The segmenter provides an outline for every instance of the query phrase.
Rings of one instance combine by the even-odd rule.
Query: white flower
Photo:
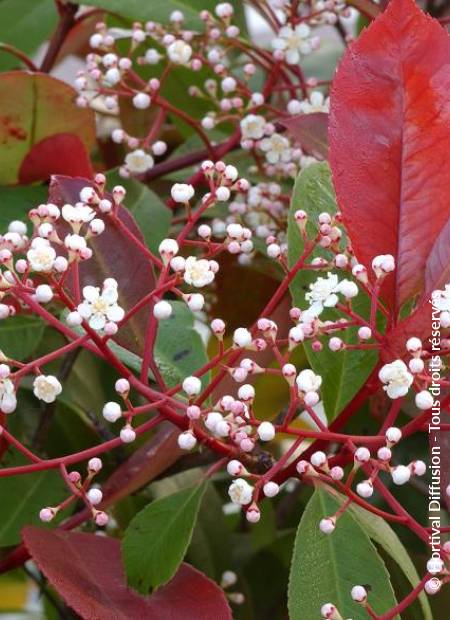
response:
[[[325,98],[323,94],[319,91],[311,91],[309,98],[299,102],[298,111],[305,114],[316,113],[320,112],[327,113],[329,112],[329,98]]]
[[[9,378],[0,379],[0,411],[6,414],[12,413],[15,409],[17,405],[17,401],[13,382]]]
[[[346,299],[350,299],[357,296],[359,291],[358,287],[357,287],[356,283],[350,280],[344,279],[339,283],[338,287],[338,291],[343,294]]]
[[[228,493],[232,502],[236,504],[243,505],[249,504],[252,500],[253,489],[251,485],[245,480],[240,477],[232,482],[229,488]]]
[[[32,242],[30,248],[27,253],[27,258],[32,270],[36,272],[49,272],[52,270],[54,261],[56,257],[56,253],[54,249],[46,239],[36,238]]]
[[[166,265],[178,252],[179,248],[178,243],[173,239],[167,238],[162,240],[159,246],[159,252],[163,259]],[[184,267],[184,260],[183,262],[183,269]]]
[[[199,394],[201,390],[201,382],[199,378],[194,376],[189,376],[184,379],[182,383],[182,387],[184,391],[187,395],[191,397],[195,396]]]
[[[397,485],[401,485],[406,484],[409,480],[411,476],[411,470],[407,466],[403,465],[398,465],[391,470],[391,474],[393,482]]]
[[[315,316],[319,316],[325,307],[335,307],[339,299],[337,295],[339,282],[338,281],[338,276],[335,274],[328,273],[328,277],[324,278],[320,277],[309,286],[310,292],[306,293],[305,298],[311,304],[308,312]]]
[[[271,441],[275,436],[275,429],[272,423],[267,421],[263,421],[257,429],[257,433],[261,441]]]
[[[176,64],[186,64],[190,59],[192,55],[192,48],[186,43],[182,40],[176,40],[168,46],[167,51],[168,56],[171,61]]]
[[[76,252],[80,252],[86,249],[87,247],[86,239],[84,237],[77,234],[67,234],[64,240],[64,244],[69,251]]]
[[[95,211],[90,207],[81,203],[77,203],[76,207],[70,204],[66,204],[63,206],[61,211],[63,219],[69,223],[76,226],[75,227],[78,232],[80,226],[84,223],[91,221],[95,216]]]
[[[291,152],[289,140],[285,137],[277,133],[273,133],[270,137],[262,139],[258,147],[265,152],[267,161],[271,164],[276,164],[280,162],[286,163],[291,160]]]
[[[413,381],[413,375],[409,372],[405,363],[400,360],[395,360],[394,362],[384,365],[379,372],[379,379],[385,384],[384,389],[392,400],[406,395]]]
[[[197,287],[203,287],[211,283],[214,279],[214,273],[211,269],[211,266],[209,261],[205,259],[198,259],[194,256],[190,256],[186,259],[185,264],[184,279],[187,284]]]
[[[234,9],[232,5],[228,2],[223,2],[216,5],[215,10],[216,15],[221,18],[224,19],[228,18],[232,16],[234,12]]]
[[[322,384],[322,378],[320,375],[316,375],[311,369],[303,369],[299,374],[296,379],[297,386],[299,390],[305,393],[310,392],[317,392]]]
[[[135,95],[132,100],[133,104],[133,106],[137,109],[146,109],[150,106],[151,102],[151,98],[147,93],[141,92]]]
[[[388,273],[392,272],[395,268],[395,260],[393,256],[389,254],[385,255],[379,255],[375,257],[372,261],[372,268],[377,278],[381,277]]]
[[[367,591],[363,586],[357,585],[353,587],[351,591],[351,595],[352,599],[360,603],[366,600],[367,598]]]
[[[35,378],[33,385],[33,392],[36,397],[40,400],[42,400],[47,403],[51,403],[55,401],[57,396],[61,393],[62,389],[61,384],[55,376],[50,375],[46,376],[44,375],[40,375]]]
[[[161,59],[162,59],[162,55],[154,48],[150,48],[146,50],[145,55],[145,61],[147,64],[154,65],[158,64]]]
[[[133,174],[141,174],[152,168],[154,164],[154,161],[152,156],[141,149],[137,149],[127,154],[125,158],[125,164],[128,171]]]
[[[108,280],[106,280],[103,286],[102,294],[98,287],[90,286],[85,286],[83,289],[84,302],[78,305],[77,309],[82,318],[88,320],[90,327],[97,331],[102,330],[108,321],[116,323],[122,320],[125,314],[123,309],[117,304],[118,298],[117,286]]]
[[[185,203],[189,201],[193,196],[195,191],[192,185],[176,183],[171,187],[171,195],[173,200],[178,203]]]
[[[264,117],[260,115],[249,114],[241,120],[240,125],[242,135],[242,139],[258,140],[263,137],[265,128],[266,122]]]
[[[306,55],[310,53],[312,49],[309,39],[310,31],[309,25],[302,23],[293,28],[290,25],[282,27],[279,31],[279,36],[272,41],[272,47],[276,50],[280,50],[284,52],[286,61],[289,64],[296,64],[299,62],[301,55]]]
[[[241,347],[245,347],[249,346],[252,342],[252,336],[250,331],[245,328],[240,327],[235,330],[233,336],[233,341],[236,346]]]

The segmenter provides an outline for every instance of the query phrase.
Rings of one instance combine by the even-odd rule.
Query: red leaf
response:
[[[326,160],[328,157],[328,113],[320,113],[303,114],[287,118],[279,119],[280,124],[286,127],[288,135],[298,141],[305,152],[321,160]]]
[[[24,541],[31,555],[41,570],[70,607],[85,620],[125,620],[139,618],[153,618],[162,620],[231,620],[231,613],[223,591],[211,580],[188,564],[182,564],[174,578],[150,597],[143,597],[127,587],[121,561],[120,542],[115,539],[90,534],[69,532],[58,530],[45,530],[35,527],[28,527],[23,530]]]
[[[401,321],[390,330],[386,335],[386,341],[381,351],[381,357],[384,362],[390,362],[396,359],[405,357],[406,353],[406,342],[411,337],[417,337],[423,341],[427,339],[431,332],[432,327],[431,312],[431,305],[426,297],[422,297],[416,308],[410,316]]]
[[[450,159],[448,155],[450,140],[450,38],[437,21],[422,13],[412,0],[392,0],[387,8],[348,50],[338,68],[331,96],[330,131],[330,160],[338,200],[357,258],[367,266],[377,254],[390,253],[396,257],[397,268],[394,276],[386,279],[382,295],[398,310],[404,301],[423,287],[425,264],[438,233],[450,217],[450,185],[444,181],[450,174]]]
[[[89,284],[100,286],[105,278],[110,277],[115,278],[120,284],[119,294],[121,304],[127,312],[140,300],[154,288],[154,275],[148,260],[137,247],[114,222],[110,217],[105,217],[106,227],[104,233],[97,237],[90,240],[89,244],[93,251],[92,258],[80,264],[80,282],[82,286]],[[68,203],[75,204],[79,199],[79,192],[83,187],[92,185],[91,181],[81,178],[73,178],[61,176],[54,176],[51,180],[49,195],[49,201],[59,206]],[[127,324],[121,327],[115,340],[125,347],[138,355],[143,356],[143,344],[148,312],[144,309],[135,314]],[[143,238],[130,212],[121,207],[119,211],[119,218],[125,225],[140,241],[144,243]],[[103,218],[101,214],[97,216]]]
[[[84,145],[78,136],[68,133],[60,133],[42,140],[33,146],[22,162],[19,172],[19,183],[26,184],[41,180],[48,180],[52,174],[63,174],[73,176],[79,176],[92,177],[93,171],[88,154]]]
[[[450,219],[441,231],[434,244],[427,261],[425,275],[425,290],[428,295],[434,290],[444,288],[446,284],[450,282]]]
[[[137,449],[127,460],[115,470],[102,488],[104,500],[100,506],[104,509],[110,505],[131,494],[154,479],[177,461],[184,453],[178,446],[177,438],[180,430],[167,423],[153,436],[144,444]]]

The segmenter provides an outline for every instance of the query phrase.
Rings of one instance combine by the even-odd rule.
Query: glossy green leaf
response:
[[[39,511],[44,507],[58,505],[67,495],[67,489],[58,471],[50,470],[11,477],[0,477],[0,496],[2,500],[0,504],[0,546],[8,546],[18,544],[21,540],[20,532],[25,525],[42,524],[39,518]],[[26,462],[21,456],[9,454],[2,460],[2,467],[9,467],[22,465]]]
[[[350,505],[350,511],[360,525],[372,540],[382,547],[387,554],[396,562],[413,588],[416,587],[420,579],[415,566],[412,561],[406,549],[397,535],[386,521],[380,517],[372,513],[353,503]],[[423,591],[418,598],[423,612],[423,620],[433,620],[432,614],[428,598]],[[344,498],[341,495],[341,502]]]
[[[367,620],[367,615],[362,606],[352,600],[350,593],[353,585],[363,585],[370,589],[369,602],[377,614],[383,614],[396,605],[395,597],[385,565],[377,552],[368,535],[351,513],[347,511],[339,518],[335,531],[330,535],[323,534],[318,527],[320,520],[335,513],[342,503],[321,488],[317,488],[302,516],[298,529],[294,547],[289,583],[288,598],[289,620],[312,620],[320,617],[320,608],[324,603],[331,602],[338,608],[343,618],[351,618],[355,620]]]
[[[7,227],[10,222],[14,220],[21,220],[28,224],[27,215],[30,209],[35,207],[46,200],[47,192],[47,187],[43,185],[24,185],[22,186],[15,186],[11,187],[5,186],[0,187],[0,233],[6,232]]]
[[[44,329],[44,324],[40,318],[36,316],[29,316],[17,315],[0,322],[0,347],[7,357],[21,361],[25,359],[31,355],[38,345],[43,335]]]
[[[206,487],[204,483],[198,486],[188,488],[176,493],[154,501],[136,515],[126,530],[122,545],[122,551],[128,583],[142,594],[146,594],[150,588],[155,588],[168,582],[175,574],[183,559],[190,541],[200,505]]]
[[[168,236],[172,214],[169,209],[156,194],[142,183],[135,179],[123,179],[114,171],[107,174],[108,183],[108,187],[112,187],[116,184],[120,184],[124,186],[127,192],[125,204],[126,208],[130,210],[150,250],[157,255],[159,243]]]
[[[195,27],[199,27],[202,22],[199,17],[200,10],[209,9],[212,13],[217,2],[214,0],[153,0],[149,3],[142,0],[128,0],[125,2],[122,0],[77,0],[77,4],[89,5],[104,9],[130,19],[144,21],[151,20],[157,22],[168,22],[171,12],[175,10],[179,10],[183,12],[185,18],[184,25],[189,28]],[[240,2],[237,0],[232,0],[232,4],[239,6]]]
[[[323,386],[321,392],[328,420],[332,421],[342,410],[364,384],[378,359],[374,350],[358,350],[331,352],[324,341],[323,351],[317,353],[312,351],[311,344],[307,341],[305,348],[309,363],[314,370],[323,377]],[[301,172],[295,183],[290,209],[288,229],[288,262],[291,267],[303,252],[304,244],[294,217],[295,210],[302,209],[308,214],[307,232],[310,239],[317,234],[317,217],[323,212],[334,214],[337,209],[329,166],[325,163],[313,164]],[[294,304],[302,308],[308,307],[305,297],[309,284],[322,274],[315,271],[301,270],[294,279],[290,288]],[[353,308],[361,315],[367,317],[370,311],[370,303],[368,297],[361,291],[353,301]],[[352,328],[338,334],[346,342],[354,343],[358,341],[356,336],[357,328]],[[327,310],[323,317],[330,320],[344,315],[334,310]],[[312,258],[319,256],[329,257],[321,249],[314,251]],[[343,276],[341,271],[340,279],[349,278],[348,273]]]
[[[170,318],[159,323],[155,349],[155,360],[159,369],[167,383],[171,387],[179,383],[182,379],[196,371],[208,362],[204,344],[199,334],[194,328],[194,316],[184,302],[170,301],[173,311]],[[202,378],[202,384],[207,383],[209,374],[205,374]]]
[[[203,501],[198,514],[187,556],[188,561],[210,577],[219,582],[224,571],[231,567],[231,546],[230,533],[223,512],[223,498],[215,488],[213,484],[209,484],[206,489]]]
[[[57,18],[57,13],[54,0],[1,0],[0,5],[0,42],[12,45],[28,54],[34,52],[40,44],[44,42],[52,32],[56,24]],[[0,50],[0,72],[22,66],[21,61],[8,53]]]
[[[159,322],[157,336],[154,349],[154,359],[164,379],[169,387],[173,387],[179,383],[186,377],[205,365],[208,361],[206,350],[201,337],[194,328],[194,316],[183,301],[170,301],[173,311],[169,319]],[[140,372],[142,360],[139,356],[111,341],[109,345],[111,349],[121,360],[125,364],[136,372]],[[207,382],[209,374],[207,372],[202,378],[202,384]]]

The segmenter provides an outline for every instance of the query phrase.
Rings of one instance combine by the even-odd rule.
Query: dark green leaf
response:
[[[360,525],[372,540],[382,547],[387,554],[396,562],[410,583],[414,588],[420,580],[418,573],[406,549],[396,534],[385,520],[374,514],[353,503],[350,505],[350,511]],[[423,612],[423,620],[433,620],[433,618],[427,595],[423,591],[418,598]]]
[[[19,316],[9,317],[7,321],[0,322],[0,337],[1,349],[7,357],[18,360],[23,360],[31,355],[38,345],[42,337],[44,329],[44,324],[40,318],[35,316]]]
[[[0,546],[7,546],[18,544],[21,540],[20,532],[23,526],[34,524],[42,524],[39,518],[39,511],[44,507],[57,505],[69,494],[58,471],[51,470],[23,475],[0,478],[0,496],[2,500],[0,504]],[[9,454],[3,459],[2,466],[7,467],[22,465],[26,462],[22,457]]]
[[[183,12],[185,19],[184,25],[189,28],[200,26],[201,22],[199,15],[200,11],[204,9],[209,9],[212,13],[217,2],[214,0],[153,0],[149,3],[142,0],[128,0],[125,2],[122,0],[77,0],[77,4],[89,5],[105,9],[122,16],[136,20],[145,21],[150,20],[158,22],[168,22],[171,12],[175,10],[179,10]],[[237,0],[232,0],[232,4],[239,6],[240,2]]]
[[[14,220],[21,220],[26,222],[28,212],[32,208],[45,201],[47,196],[47,187],[43,185],[24,185],[22,186],[15,186],[11,187],[5,186],[0,187],[0,233],[5,232],[8,224]]]
[[[362,606],[352,600],[350,593],[353,585],[363,585],[370,588],[368,600],[377,614],[383,614],[396,605],[395,598],[386,568],[366,532],[347,510],[339,519],[335,531],[330,535],[323,534],[319,528],[319,523],[322,518],[334,514],[342,504],[322,488],[317,488],[304,512],[298,528],[294,549],[289,584],[289,620],[301,620],[319,618],[321,606],[325,603],[333,603],[344,618],[350,617],[354,620],[367,620],[367,615]]]
[[[10,44],[28,54],[34,52],[37,48],[52,32],[55,26],[57,18],[57,13],[54,0],[1,0],[0,5],[0,42]],[[0,50],[0,71],[22,66],[21,61],[11,55]]]
[[[322,397],[328,420],[332,421],[361,388],[376,363],[377,355],[374,350],[357,350],[333,352],[328,349],[326,341],[322,351],[318,353],[312,351],[311,345],[308,341],[304,347],[312,369],[323,377]],[[294,188],[290,210],[288,229],[288,242],[289,246],[288,257],[289,265],[292,266],[303,252],[304,244],[294,217],[295,210],[302,209],[308,214],[307,230],[309,238],[313,238],[317,233],[317,217],[323,212],[334,214],[337,209],[329,166],[325,163],[318,163],[311,166],[302,171],[297,178]],[[320,274],[315,271],[302,271],[295,277],[290,288],[294,303],[301,308],[306,308],[305,295],[309,286]],[[369,316],[370,304],[368,297],[361,291],[353,301],[353,307],[356,312],[365,317]],[[346,342],[357,343],[356,328],[350,328],[338,334]],[[342,313],[332,310],[327,310],[326,318],[332,320],[338,317],[342,317]],[[312,257],[321,255],[326,257],[322,250],[315,250]]]
[[[155,588],[168,582],[175,574],[183,559],[190,541],[200,505],[206,487],[204,483],[198,486],[192,487],[154,501],[136,515],[126,530],[122,545],[122,549],[125,567],[129,584],[141,593],[146,594],[150,588]]]
[[[180,383],[182,379],[191,374],[206,364],[208,360],[203,342],[200,336],[194,329],[194,316],[183,301],[170,301],[173,311],[170,318],[159,323],[157,337],[154,349],[154,358],[161,373],[168,386],[172,387]],[[111,341],[109,345],[111,349],[121,360],[125,364],[136,372],[140,371],[142,361],[140,357]],[[208,373],[201,378],[203,383],[207,382]]]

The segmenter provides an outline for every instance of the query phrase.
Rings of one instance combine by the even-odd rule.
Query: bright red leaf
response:
[[[23,530],[24,542],[34,560],[53,586],[71,608],[85,620],[124,620],[139,618],[156,618],[166,620],[232,620],[231,612],[223,592],[215,583],[190,565],[182,564],[174,578],[150,597],[143,597],[127,587],[121,560],[120,542],[114,538],[57,530],[45,530],[35,527],[28,527]]]
[[[390,253],[396,257],[397,268],[393,277],[387,278],[383,291],[385,298],[398,310],[405,300],[423,288],[425,265],[438,233],[450,217],[450,185],[444,181],[450,174],[450,159],[448,155],[450,140],[450,38],[438,22],[421,12],[412,0],[392,0],[388,7],[348,50],[338,68],[331,96],[330,131],[330,160],[338,200],[357,258],[366,265],[378,254]]]
[[[120,282],[120,302],[126,311],[130,309],[154,288],[154,276],[149,261],[141,251],[126,235],[121,228],[116,225],[113,219],[107,216],[105,220],[106,227],[104,233],[96,238],[92,238],[89,243],[93,251],[93,257],[87,261],[80,263],[80,281],[82,286],[88,284],[100,286],[105,278],[111,277]],[[54,176],[51,181],[49,195],[49,201],[59,206],[66,203],[75,204],[79,199],[79,192],[83,187],[93,185],[88,179],[60,176]],[[142,356],[145,330],[149,311],[144,309],[135,314],[126,325],[122,326],[115,340],[123,346],[138,355]],[[121,207],[119,211],[119,218],[140,242],[144,243],[142,235],[129,211]],[[97,217],[103,217],[100,213]]]

